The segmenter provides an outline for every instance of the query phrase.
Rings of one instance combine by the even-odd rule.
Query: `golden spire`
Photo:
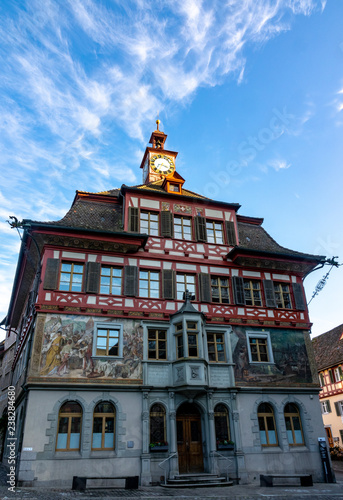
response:
[[[160,121],[158,118],[156,121],[157,127],[157,131],[159,131],[159,127]]]

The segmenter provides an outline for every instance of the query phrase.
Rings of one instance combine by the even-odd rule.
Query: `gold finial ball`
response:
[[[160,121],[158,118],[156,121],[157,126],[157,130],[159,130],[159,127]]]

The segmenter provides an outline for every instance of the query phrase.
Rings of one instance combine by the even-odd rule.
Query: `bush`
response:
[[[332,460],[339,460],[343,461],[343,448],[342,448],[339,446],[335,446],[331,448],[330,449],[330,455]]]

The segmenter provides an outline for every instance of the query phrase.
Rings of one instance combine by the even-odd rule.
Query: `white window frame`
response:
[[[336,382],[340,382],[342,380],[339,369],[337,366],[334,370],[335,383]]]
[[[270,338],[270,333],[268,332],[261,332],[247,331],[246,334],[249,362],[251,364],[259,364],[257,365],[266,364],[274,364],[273,352],[272,351],[272,346]],[[254,338],[265,339],[267,340],[267,344],[268,356],[269,360],[268,362],[260,361],[253,361],[252,358],[250,347],[250,338]]]
[[[93,357],[100,359],[119,359],[123,358],[123,325],[119,323],[104,322],[94,323],[93,347],[93,351],[92,353]],[[110,329],[119,330],[119,338],[118,355],[96,355],[97,335],[98,329]]]
[[[322,407],[322,413],[324,414],[328,414],[332,412],[328,410],[327,401],[328,400],[324,400],[320,402]]]

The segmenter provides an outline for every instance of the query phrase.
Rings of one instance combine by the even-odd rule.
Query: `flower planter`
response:
[[[164,446],[162,445],[160,446],[156,445],[158,446],[150,447],[150,452],[167,452],[168,450],[168,446],[164,445]]]
[[[234,444],[218,444],[217,446],[217,450],[234,450]]]

